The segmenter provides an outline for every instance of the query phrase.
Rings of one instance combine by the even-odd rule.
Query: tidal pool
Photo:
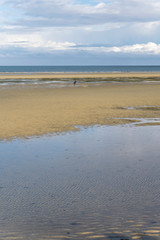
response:
[[[160,126],[137,126],[129,125],[109,126],[96,126],[82,129],[78,132],[71,132],[62,134],[55,136],[47,136],[39,138],[33,138],[25,140],[16,140],[0,143],[0,239],[34,239],[38,240],[47,239],[97,239],[126,240],[131,239],[156,240],[160,239],[160,143],[159,138]]]

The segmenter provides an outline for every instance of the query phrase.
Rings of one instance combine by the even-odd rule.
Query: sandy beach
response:
[[[0,80],[0,141],[0,162],[1,168],[0,183],[0,210],[1,228],[0,239],[65,239],[143,239],[144,235],[148,240],[158,239],[160,232],[159,224],[160,220],[159,211],[159,198],[160,194],[159,179],[160,164],[159,159],[159,126],[152,125],[160,125],[160,82],[156,77],[136,79],[130,77],[119,81],[118,76],[110,81],[102,81],[98,78],[89,81],[81,77],[74,86],[73,79],[64,81],[60,79],[55,81],[51,79],[39,81],[31,79],[31,81],[11,80]]]
[[[31,86],[25,87],[8,87],[6,88],[0,87],[0,107],[1,111],[0,126],[0,139],[11,139],[17,137],[40,136],[49,133],[56,133],[71,130],[76,130],[75,126],[87,126],[97,124],[105,125],[106,124],[116,124],[136,121],[131,118],[156,118],[160,117],[160,83],[148,83],[150,84],[140,83],[124,83],[120,84],[104,83],[96,86],[91,84],[87,85],[83,84],[75,87],[55,88],[36,87]],[[143,106],[148,106],[150,107],[143,108]],[[17,74],[16,77],[20,77]]]
[[[48,72],[36,73],[2,73],[4,72],[0,73],[0,79],[24,79],[22,78],[29,79],[36,79],[38,78],[43,79],[41,78],[46,79],[50,78],[53,79],[59,79],[64,78],[70,79],[79,78],[77,79],[89,78],[93,79],[98,78],[156,78],[154,77],[159,78],[160,76],[160,72],[114,72],[96,73],[72,73],[74,72],[68,73],[52,73]]]

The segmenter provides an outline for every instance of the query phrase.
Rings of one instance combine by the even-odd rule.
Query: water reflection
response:
[[[91,127],[75,133],[67,133],[63,135],[26,140],[15,140],[11,142],[1,142],[0,148],[0,239],[94,239],[110,239],[114,240],[127,239],[148,239],[157,240],[160,236],[160,176],[159,178],[160,167],[159,134],[160,126],[154,126],[136,127],[127,125],[125,126]]]

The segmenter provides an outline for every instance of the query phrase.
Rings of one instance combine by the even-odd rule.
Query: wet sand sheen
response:
[[[14,87],[0,87],[0,110],[1,114],[0,123],[0,139],[7,139],[16,137],[39,136],[48,133],[62,132],[70,130],[75,130],[75,126],[86,126],[98,124],[102,125],[109,124],[116,124],[129,122],[132,120],[122,119],[123,118],[160,118],[160,113],[159,109],[160,101],[160,84],[158,83],[147,84],[141,83],[135,83],[131,84],[127,83],[119,84],[103,83],[97,86],[85,83],[75,87],[55,88],[36,86],[37,87],[32,86],[22,87],[18,86]],[[146,108],[135,108],[138,106],[154,106],[154,109]]]
[[[124,126],[103,126],[99,127],[91,127],[78,132],[27,140],[17,140],[10,142],[4,142],[0,144],[0,180],[1,186],[0,203],[0,239],[17,239],[21,238],[26,240],[30,239],[34,240],[45,239],[75,239],[80,240],[85,239],[118,240],[125,239],[158,240],[160,236],[160,229],[159,225],[160,219],[159,213],[160,207],[159,201],[160,197],[159,180],[160,163],[159,158],[159,126],[136,127]]]

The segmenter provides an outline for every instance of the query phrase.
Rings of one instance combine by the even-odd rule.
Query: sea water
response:
[[[22,73],[47,72],[62,72],[60,73],[67,72],[160,72],[160,66],[101,66],[97,65],[99,66],[0,66],[0,74],[1,72],[8,73],[12,72],[15,73]]]
[[[105,126],[96,126],[84,128],[77,132],[70,132],[57,135],[44,136],[39,138],[21,139],[0,142],[0,239],[34,239],[38,240],[47,239],[109,239],[114,240],[129,239],[158,240],[160,236],[160,149],[159,135],[160,126],[138,126],[127,124],[129,125]]]

